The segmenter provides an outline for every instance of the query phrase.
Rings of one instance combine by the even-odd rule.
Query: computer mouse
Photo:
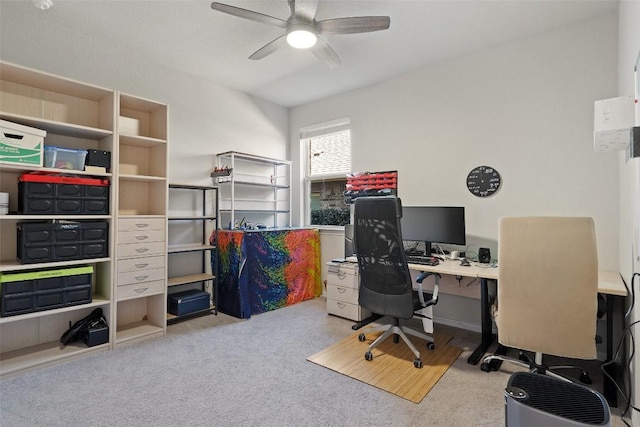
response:
[[[469,266],[471,265],[468,259],[467,258],[463,258],[460,263],[461,266]]]

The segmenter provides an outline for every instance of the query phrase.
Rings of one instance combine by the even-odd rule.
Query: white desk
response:
[[[498,280],[499,272],[499,267],[493,267],[486,265],[479,265],[474,263],[470,266],[461,266],[459,261],[446,260],[435,266],[431,266],[415,264],[409,264],[409,268],[413,270],[430,272],[467,277],[479,278],[481,282],[481,310],[482,342],[469,358],[468,362],[472,364],[477,364],[493,341],[496,338],[492,331],[491,306],[488,293],[488,280]],[[626,297],[627,291],[619,273],[610,271],[599,271],[598,293],[608,295]],[[611,325],[609,320],[612,316],[607,315],[607,331],[609,335]],[[607,357],[609,360],[612,356],[609,351],[609,339],[608,341]],[[612,304],[607,304],[608,309],[612,309]]]
[[[491,303],[488,290],[488,281],[493,280],[497,281],[499,276],[499,268],[481,265],[461,266],[459,261],[447,260],[436,266],[429,266],[413,264],[409,264],[409,268],[413,270],[434,272],[435,273],[455,275],[466,277],[476,277],[480,279],[481,301],[481,342],[468,359],[468,363],[475,365],[482,359],[486,351],[496,338],[492,330]],[[624,299],[628,294],[621,276],[618,272],[606,271],[599,271],[598,292],[607,298],[606,329],[606,362],[613,360],[613,348],[614,312],[617,305],[623,317],[624,307]],[[612,407],[617,406],[617,394],[614,383],[608,377],[604,375],[604,394]],[[611,365],[607,370],[612,377],[616,378],[616,365]],[[496,353],[506,353],[506,348],[499,346]]]

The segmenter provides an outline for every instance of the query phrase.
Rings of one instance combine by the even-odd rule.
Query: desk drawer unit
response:
[[[327,298],[330,299],[346,302],[352,304],[358,305],[359,289],[343,286],[335,285],[328,282],[327,285]]]
[[[327,313],[355,321],[360,321],[367,318],[373,314],[368,310],[363,308],[356,304],[352,304],[337,300],[327,298]]]
[[[370,311],[359,306],[358,302],[359,282],[358,266],[354,263],[336,263],[331,262],[327,264],[327,309],[328,313],[356,321],[362,320],[372,315]]]

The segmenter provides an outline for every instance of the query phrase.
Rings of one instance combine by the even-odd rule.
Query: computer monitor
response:
[[[402,236],[404,241],[421,241],[425,242],[425,255],[431,256],[431,243],[438,243],[462,245],[466,245],[465,222],[465,207],[427,206],[403,206],[402,211],[403,215],[401,220]]]

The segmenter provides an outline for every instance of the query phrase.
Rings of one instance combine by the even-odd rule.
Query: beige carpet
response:
[[[366,361],[364,355],[370,344],[379,334],[367,334],[364,343],[358,340],[359,332],[307,358],[307,360],[366,383],[416,403],[420,403],[460,354],[462,349],[447,345],[452,337],[441,334],[435,333],[435,350],[428,350],[425,341],[414,337],[410,338],[420,352],[423,365],[422,369],[414,368],[413,361],[415,356],[407,346],[401,341],[395,345],[392,338],[388,339],[372,351],[373,361]]]

